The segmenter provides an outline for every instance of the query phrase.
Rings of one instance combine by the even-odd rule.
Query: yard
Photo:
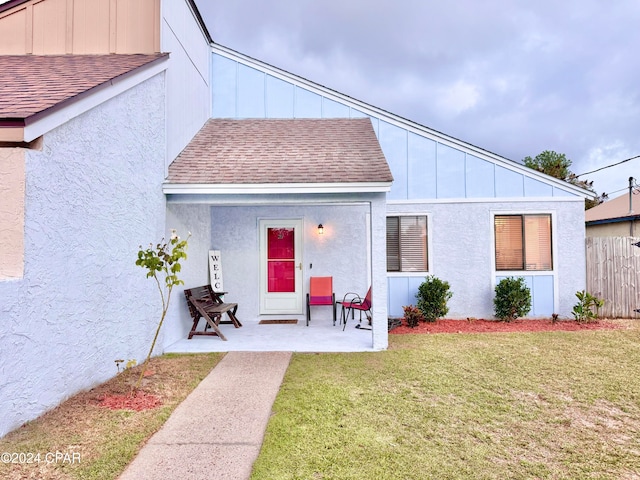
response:
[[[254,466],[253,479],[414,479],[437,478],[463,479],[600,478],[623,479],[640,478],[640,331],[635,327],[622,330],[565,332],[426,335],[392,335],[388,352],[355,354],[295,354],[275,404],[261,455]]]
[[[581,478],[640,479],[640,328],[630,320],[615,330],[390,335],[390,350],[376,353],[294,354],[274,407],[261,454],[255,464],[252,479],[469,479],[572,479]],[[154,358],[146,389],[163,399],[160,407],[141,411],[104,409],[95,405],[105,392],[128,388],[119,377],[91,392],[80,394],[46,415],[0,440],[0,452],[77,451],[83,456],[80,464],[26,465],[0,464],[0,478],[115,479],[146,439],[164,422],[174,407],[220,359],[218,354],[203,356],[173,356]]]

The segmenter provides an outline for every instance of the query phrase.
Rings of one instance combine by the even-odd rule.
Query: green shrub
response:
[[[425,281],[420,285],[416,297],[418,301],[417,306],[424,316],[426,321],[433,322],[447,314],[449,310],[447,304],[448,300],[452,297],[453,293],[451,292],[449,283],[438,278],[432,275],[426,277]]]
[[[503,279],[496,285],[495,290],[494,304],[495,310],[495,316],[501,320],[508,322],[517,318],[522,317],[528,314],[531,308],[531,299],[530,290],[526,285],[524,279],[521,277],[516,278],[512,277],[508,277]]]
[[[421,311],[416,307],[412,305],[407,306],[403,306],[404,316],[405,321],[408,327],[414,328],[418,325],[420,321],[425,321],[424,317]]]
[[[604,300],[598,298],[583,290],[584,291],[579,291],[575,294],[578,299],[577,305],[574,305],[572,313],[578,323],[588,323],[596,320],[598,316],[598,311],[604,304]],[[593,310],[595,307],[595,313]]]

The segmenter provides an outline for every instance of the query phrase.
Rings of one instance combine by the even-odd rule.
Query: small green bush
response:
[[[404,316],[405,321],[408,327],[414,328],[418,325],[420,321],[425,321],[424,317],[421,311],[416,307],[412,305],[407,306],[403,306]]]
[[[450,284],[432,275],[427,277],[419,287],[416,297],[418,301],[417,306],[424,316],[426,321],[433,322],[447,314],[449,310],[447,303],[454,293],[450,292]]]
[[[604,299],[600,299],[583,290],[584,291],[579,291],[575,294],[578,299],[577,305],[574,305],[572,314],[574,315],[575,319],[578,323],[589,323],[596,320],[598,316],[598,311],[604,304]],[[593,310],[595,307],[595,313]]]
[[[503,321],[509,322],[519,317],[527,316],[531,308],[531,299],[530,290],[526,285],[524,279],[521,277],[516,278],[512,277],[508,277],[503,279],[496,285],[495,290],[494,304],[496,317]]]

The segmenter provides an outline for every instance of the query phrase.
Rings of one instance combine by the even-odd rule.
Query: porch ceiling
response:
[[[239,192],[254,189],[287,188],[294,185],[301,188],[344,189],[356,191],[387,191],[393,179],[392,175],[369,119],[248,119],[244,120],[210,119],[180,155],[169,167],[169,172],[165,187],[165,193],[172,193],[179,189],[183,193],[202,193],[204,189],[213,193],[218,189],[224,189],[225,193],[230,193],[235,188]]]

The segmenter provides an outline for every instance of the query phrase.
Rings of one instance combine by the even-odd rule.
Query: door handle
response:
[[[301,262],[298,267],[301,271],[303,269],[303,265]]]

